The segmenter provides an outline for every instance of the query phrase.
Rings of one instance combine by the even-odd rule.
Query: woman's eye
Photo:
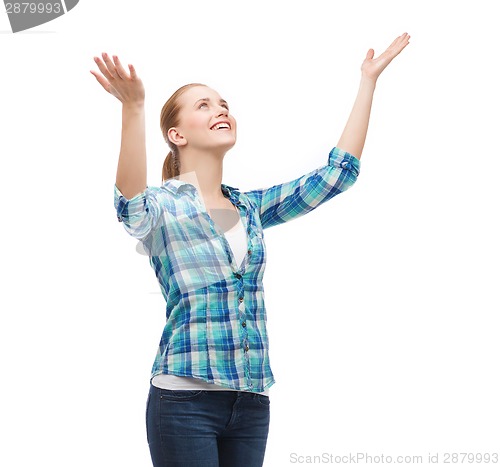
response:
[[[200,108],[204,106],[208,106],[207,103],[202,103],[199,105],[199,109]]]

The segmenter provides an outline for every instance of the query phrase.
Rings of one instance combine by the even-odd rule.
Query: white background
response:
[[[4,466],[150,466],[151,462],[146,438],[145,411],[150,372],[165,320],[165,304],[147,257],[135,253],[136,242],[117,220],[113,204],[113,188],[120,145],[121,103],[103,90],[89,71],[98,69],[92,58],[104,51],[118,55],[124,64],[133,63],[145,85],[149,185],[161,185],[161,168],[167,149],[159,127],[160,109],[172,92],[188,81],[209,84],[227,100],[238,122],[238,143],[225,157],[223,182],[246,191],[288,181],[325,164],[344,127],[358,89],[361,64],[370,46],[377,56],[403,31],[411,35],[410,45],[385,70],[378,81],[360,175],[354,187],[305,216],[265,231],[268,259],[265,277],[271,360],[276,383],[271,389],[271,421],[265,467],[304,464],[307,456],[327,454],[421,455],[425,464],[428,454],[500,452],[499,303],[499,151],[497,141],[499,117],[497,16],[494,1],[313,1],[164,1],[84,0],[64,16],[26,32],[12,34],[6,13],[0,14],[0,151],[2,274],[0,341],[1,371],[0,423],[3,435],[0,462]]]

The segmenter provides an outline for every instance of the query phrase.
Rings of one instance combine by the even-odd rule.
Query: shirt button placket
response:
[[[240,296],[238,300],[239,301],[239,305],[238,307],[239,311],[239,315],[241,322],[241,326],[244,328],[246,328],[246,316],[245,312],[244,303],[243,305],[244,298]]]
[[[243,339],[244,349],[245,363],[246,365],[245,370],[245,374],[247,378],[247,383],[250,388],[253,388],[252,377],[251,379],[250,368],[250,360],[248,350],[249,352],[249,346],[248,339],[246,336],[244,340]]]
[[[247,326],[246,321],[244,301],[244,298],[241,294],[238,298],[238,302],[239,316],[241,321],[241,325],[244,330],[244,335],[243,344],[245,360],[245,372],[247,379],[247,383],[249,388],[253,388],[250,372],[250,364],[248,352],[249,350],[248,333],[246,329]],[[241,280],[241,275],[236,272],[236,277]],[[243,288],[240,293],[243,294]]]

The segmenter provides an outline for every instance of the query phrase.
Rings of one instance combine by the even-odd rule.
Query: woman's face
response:
[[[234,146],[236,139],[236,121],[229,111],[228,103],[214,90],[205,86],[196,86],[187,90],[180,96],[179,101],[181,108],[179,115],[179,124],[177,130],[184,139],[178,145],[182,147],[205,150],[221,149],[225,152]]]

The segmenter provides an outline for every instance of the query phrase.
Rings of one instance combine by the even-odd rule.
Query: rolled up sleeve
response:
[[[329,154],[327,165],[318,168],[294,180],[264,189],[254,190],[245,193],[258,205],[263,229],[286,222],[306,214],[325,202],[350,188],[356,181],[360,171],[360,162],[358,158],[340,148],[334,147]]]
[[[158,191],[158,187],[147,187],[143,192],[139,193],[129,200],[123,195],[115,183],[114,188],[114,205],[117,215],[117,221],[122,222],[126,231],[133,237],[139,239],[145,238],[155,227],[161,215],[161,210],[157,195]]]
[[[329,166],[341,168],[348,171],[347,176],[352,179],[349,187],[355,182],[360,172],[360,160],[356,157],[351,154],[336,147],[334,147],[331,151],[329,155],[328,164]]]

